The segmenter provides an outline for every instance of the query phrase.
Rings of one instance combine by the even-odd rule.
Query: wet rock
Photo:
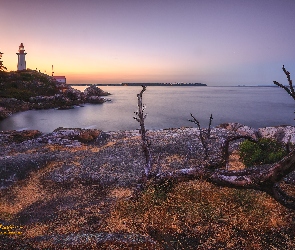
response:
[[[14,113],[22,111],[25,111],[30,109],[30,104],[24,101],[18,100],[14,98],[0,98],[0,120],[3,119],[4,119],[10,116]]]
[[[107,92],[106,92],[99,88],[94,85],[92,85],[88,87],[84,90],[84,94],[86,98],[88,98],[94,96],[106,96],[111,94]]]
[[[106,101],[105,98],[104,98],[97,96],[91,96],[89,97],[88,97],[84,100],[88,103],[95,104],[101,104],[105,102]]]
[[[84,96],[85,96],[84,93],[78,90],[73,88],[68,88],[70,89],[66,89],[63,93],[64,96],[73,101],[79,101],[83,100]]]
[[[0,107],[0,120],[2,120],[12,115],[12,112],[3,107]]]

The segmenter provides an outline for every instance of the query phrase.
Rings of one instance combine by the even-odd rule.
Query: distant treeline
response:
[[[148,86],[207,86],[206,84],[200,83],[122,83],[123,86],[143,86],[141,85]]]

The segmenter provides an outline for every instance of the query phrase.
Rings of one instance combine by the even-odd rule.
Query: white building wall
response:
[[[26,68],[25,54],[19,54],[18,52],[18,61],[17,70],[25,70]]]

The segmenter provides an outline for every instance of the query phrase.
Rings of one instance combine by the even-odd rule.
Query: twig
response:
[[[211,130],[211,126],[213,118],[212,114],[211,113],[209,120],[209,125],[207,135],[207,136],[209,140]]]
[[[213,118],[212,113],[209,119],[209,124],[207,132],[204,132],[201,128],[200,125],[199,121],[191,114],[190,114],[193,119],[188,121],[195,123],[197,126],[199,130],[200,135],[200,139],[204,149],[205,149],[205,156],[204,160],[206,160],[208,156],[208,140],[210,139],[211,127],[212,122]],[[205,136],[204,134],[205,133]]]

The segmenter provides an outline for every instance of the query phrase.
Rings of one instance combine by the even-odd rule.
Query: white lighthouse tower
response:
[[[19,55],[18,56],[18,59],[17,70],[24,70],[26,69],[26,65],[25,56],[27,53],[25,53],[25,51],[23,43],[21,43],[19,47],[19,52],[15,54]]]

